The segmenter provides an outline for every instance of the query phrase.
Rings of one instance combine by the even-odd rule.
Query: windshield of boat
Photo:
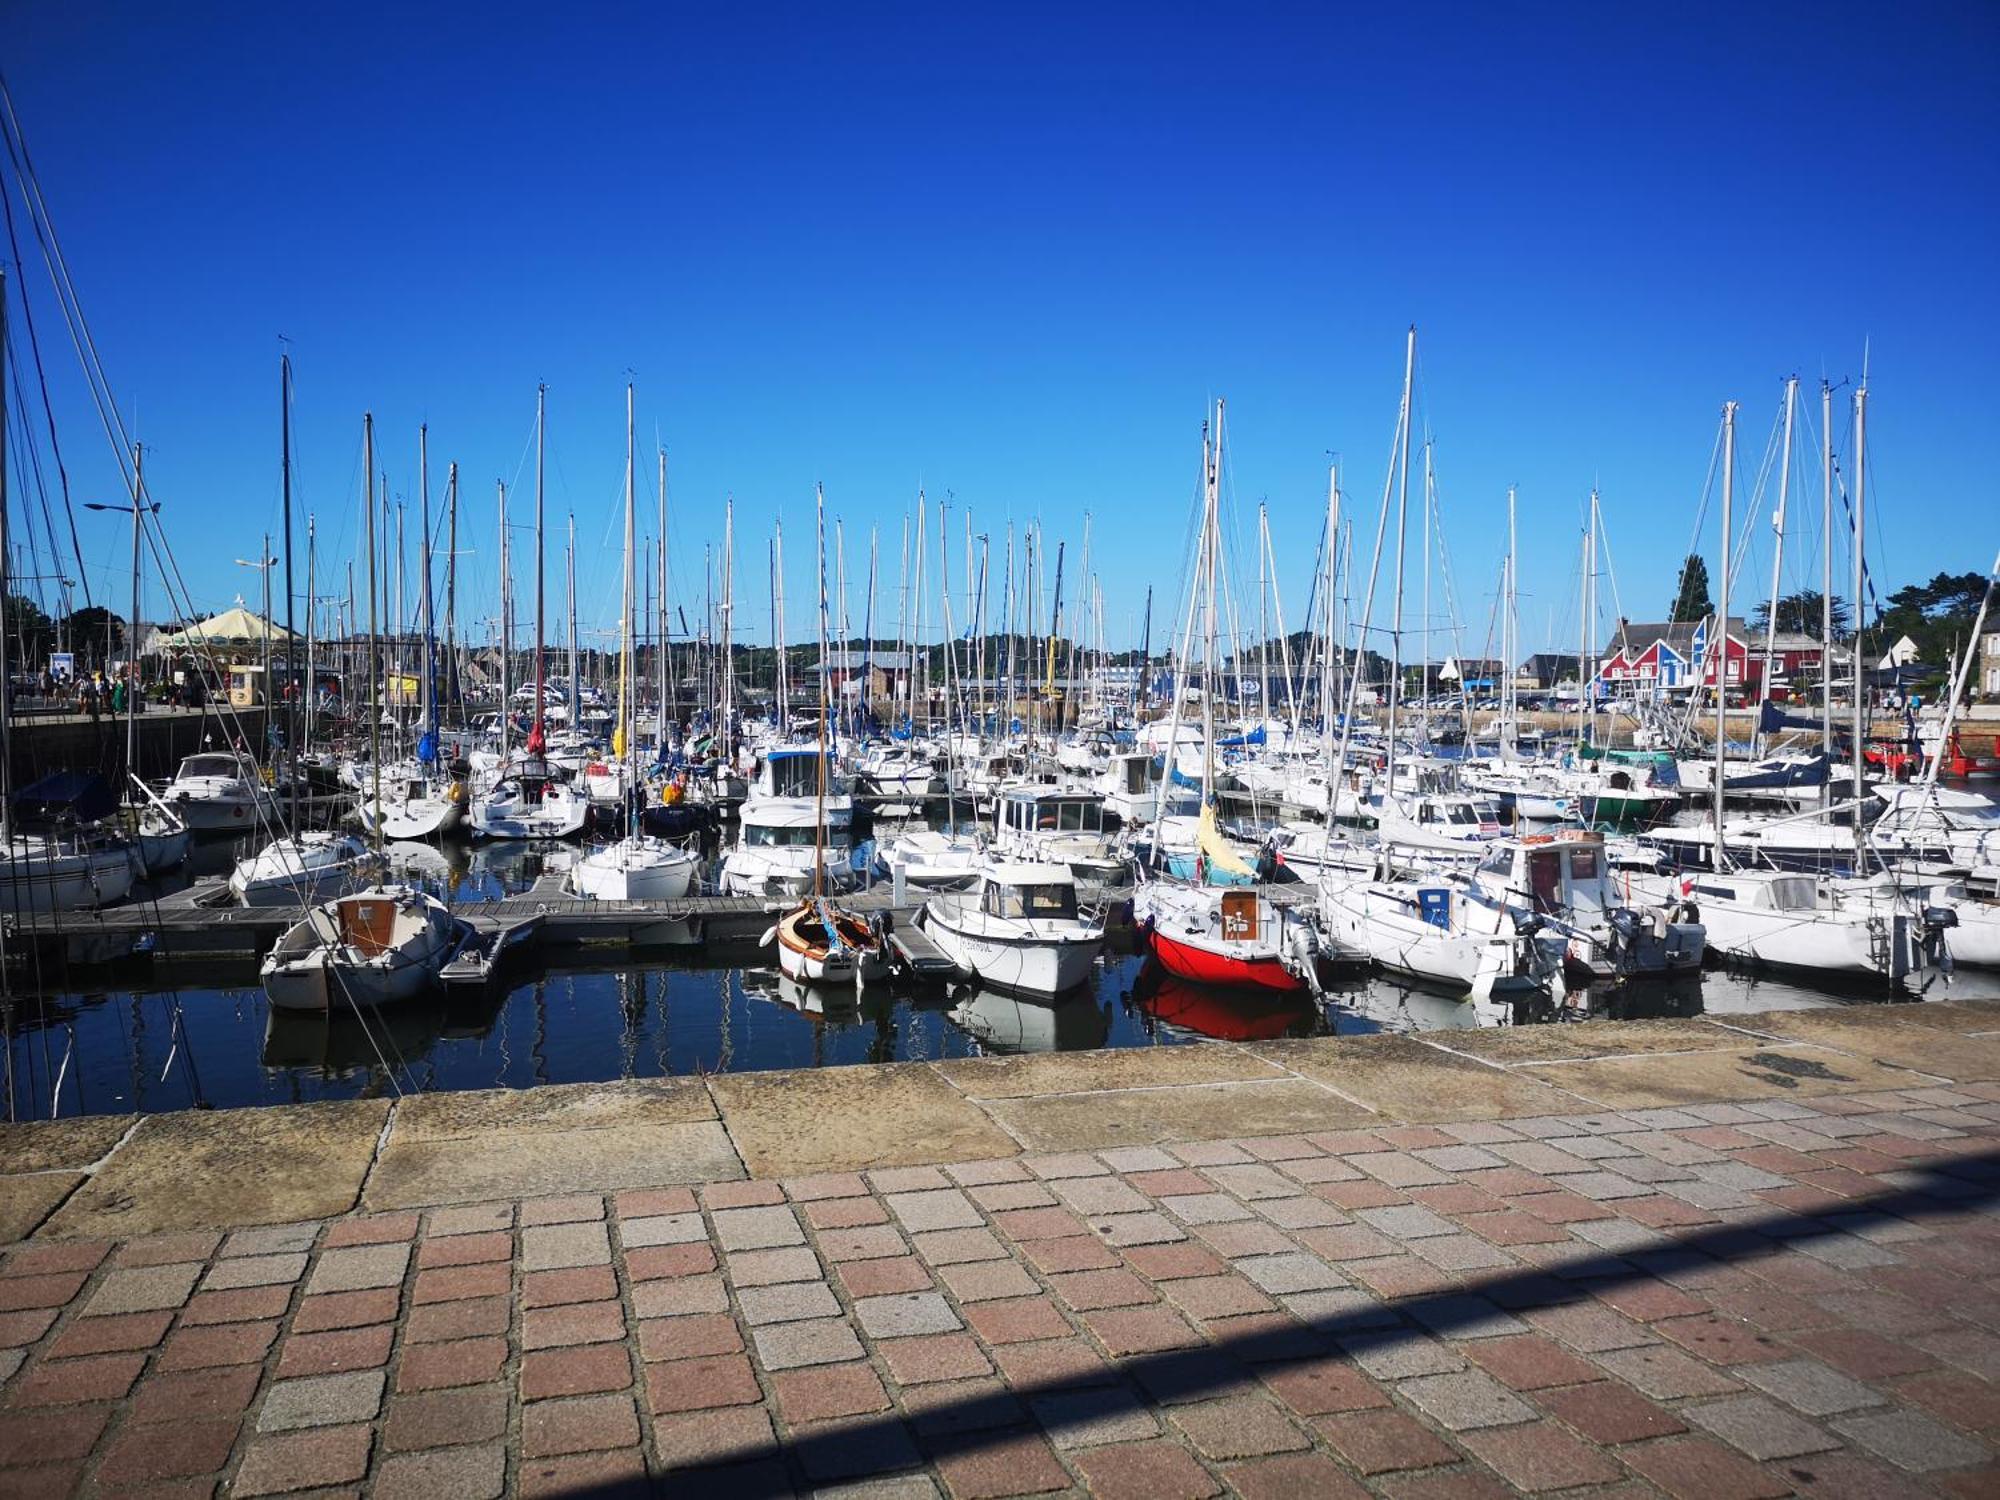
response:
[[[241,774],[238,761],[233,756],[217,754],[191,756],[182,763],[178,775],[183,778],[208,777],[236,777]]]
[[[788,827],[776,827],[754,824],[744,824],[742,831],[744,847],[809,847],[815,843],[815,828],[811,825]]]
[[[1449,821],[1454,824],[1477,826],[1481,822],[1476,808],[1467,803],[1453,802],[1445,804],[1444,810]]]
[[[1568,894],[1571,907],[1576,910],[1595,911],[1603,905],[1600,877],[1600,852],[1595,846],[1579,846],[1569,849],[1570,881]]]
[[[1818,906],[1814,877],[1804,875],[1780,877],[1771,881],[1768,887],[1771,907],[1787,911],[1812,910]]]
[[[1045,919],[1074,918],[1077,914],[1076,892],[1073,885],[1051,884],[1030,886],[989,886],[985,893],[984,908],[988,914],[1017,919]]]

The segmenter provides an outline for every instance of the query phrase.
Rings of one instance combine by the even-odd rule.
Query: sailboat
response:
[[[260,965],[260,977],[273,1009],[328,1013],[342,1001],[355,1008],[369,1008],[411,998],[428,990],[473,932],[438,899],[405,885],[377,885],[312,906],[281,937]],[[376,636],[374,506],[368,506],[369,592],[368,714],[371,764],[380,765],[380,677],[373,644]],[[371,487],[374,473],[373,430],[371,416],[364,418],[364,472]]]
[[[829,771],[828,730],[829,716],[824,504],[823,488],[816,488],[818,551],[820,659],[819,669],[820,701],[817,750],[815,756],[818,810],[814,826],[816,840],[810,893],[782,915],[776,925],[763,936],[766,944],[776,937],[781,972],[792,979],[831,984],[868,982],[887,972],[887,955],[882,937],[866,922],[828,898],[825,887],[825,801]]]
[[[636,596],[633,389],[628,382],[623,599],[621,614],[621,655],[618,717],[612,748],[614,758],[623,762],[626,773],[622,780],[626,834],[621,839],[580,856],[570,869],[566,884],[573,895],[610,900],[663,900],[685,896],[693,882],[699,860],[687,850],[642,832],[638,817],[637,700],[634,672]],[[663,512],[662,547],[666,545]]]

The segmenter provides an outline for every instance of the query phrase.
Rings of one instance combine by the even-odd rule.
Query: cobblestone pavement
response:
[[[572,1494],[1003,1496],[1080,1490],[1112,1497],[1474,1496],[1518,1491],[1691,1498],[2000,1494],[2000,1085],[1973,1084],[1862,1095],[1210,1142],[364,1215],[272,1228],[17,1245],[0,1266],[0,1495],[355,1493],[423,1498]]]

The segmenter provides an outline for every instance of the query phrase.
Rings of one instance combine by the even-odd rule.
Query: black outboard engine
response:
[[[1948,978],[1954,971],[1954,965],[1945,934],[1959,925],[1958,911],[1948,907],[1925,906],[1921,914],[1922,935],[1921,939],[1923,955],[1928,964],[1935,967]]]

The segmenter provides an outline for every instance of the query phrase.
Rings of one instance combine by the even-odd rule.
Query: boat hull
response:
[[[1305,981],[1286,967],[1281,957],[1271,949],[1234,954],[1174,938],[1150,923],[1145,934],[1151,951],[1165,969],[1181,978],[1212,986],[1259,988],[1289,993],[1306,989]]]

